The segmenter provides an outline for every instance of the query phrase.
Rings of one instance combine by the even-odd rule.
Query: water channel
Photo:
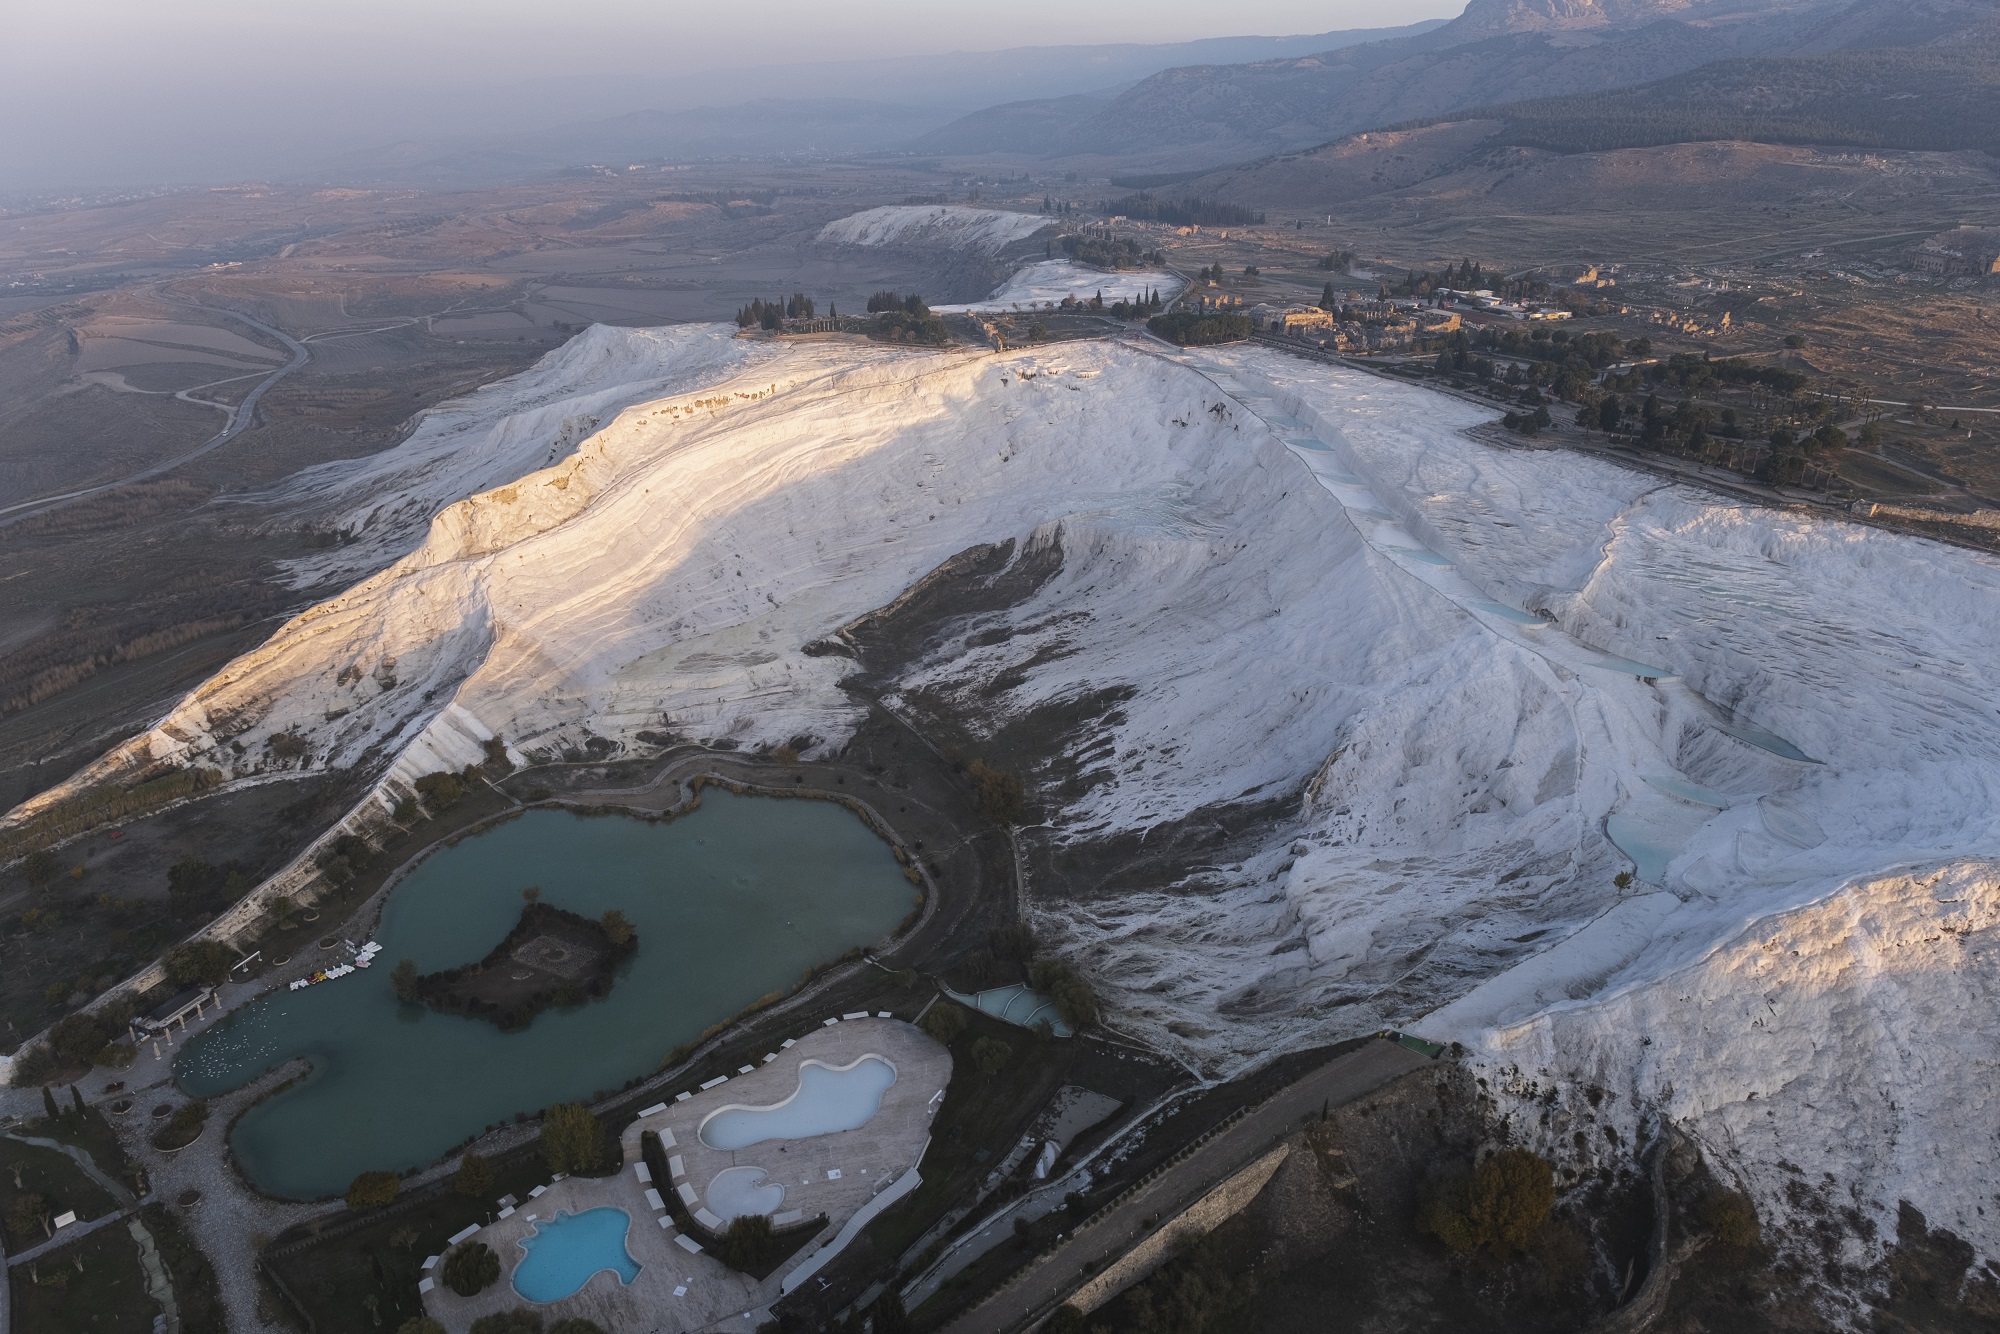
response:
[[[256,1185],[280,1197],[309,1198],[340,1193],[360,1171],[420,1166],[493,1123],[618,1086],[655,1068],[664,1054],[769,992],[793,985],[807,968],[885,936],[913,908],[913,891],[888,847],[851,812],[831,802],[739,796],[710,788],[697,811],[664,823],[536,810],[435,853],[411,872],[386,901],[376,937],[384,947],[375,968],[305,990],[274,993],[191,1041],[175,1067],[180,1086],[194,1097],[218,1096],[293,1056],[311,1060],[310,1077],[254,1107],[237,1122],[230,1145]],[[486,1022],[396,1002],[388,978],[395,961],[409,957],[425,973],[483,957],[514,925],[528,884],[542,887],[542,901],[593,917],[617,907],[636,925],[641,945],[604,1001],[544,1012],[524,1031],[504,1034]]]

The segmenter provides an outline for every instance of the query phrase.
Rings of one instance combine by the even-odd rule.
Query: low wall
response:
[[[1260,1193],[1291,1152],[1289,1143],[1279,1146],[1230,1177],[1166,1223],[1066,1299],[1066,1303],[1086,1314],[1100,1307],[1156,1270],[1184,1241],[1207,1234],[1242,1210]]]

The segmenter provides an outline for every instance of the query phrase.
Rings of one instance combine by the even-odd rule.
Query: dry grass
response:
[[[0,541],[98,532],[130,527],[164,514],[187,511],[203,503],[216,493],[213,488],[184,480],[166,479],[117,489],[23,521],[0,531]]]

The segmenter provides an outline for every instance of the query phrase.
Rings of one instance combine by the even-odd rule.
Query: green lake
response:
[[[296,1056],[311,1060],[311,1076],[254,1107],[237,1122],[230,1143],[243,1169],[261,1189],[286,1198],[338,1195],[360,1171],[405,1169],[430,1162],[473,1133],[558,1102],[584,1099],[656,1069],[663,1055],[773,990],[789,989],[808,968],[887,935],[913,907],[913,892],[888,846],[851,812],[831,802],[739,796],[711,787],[697,810],[664,823],[536,810],[432,854],[391,893],[375,937],[384,947],[374,967],[300,992],[277,991],[191,1040],[176,1063],[176,1080],[190,1096],[215,1097]],[[514,926],[528,885],[540,885],[544,902],[593,917],[618,907],[637,927],[640,945],[603,1001],[541,1013],[527,1030],[504,1034],[488,1023],[396,1001],[389,971],[407,957],[424,973],[482,958]],[[311,971],[303,955],[279,973],[285,979]]]

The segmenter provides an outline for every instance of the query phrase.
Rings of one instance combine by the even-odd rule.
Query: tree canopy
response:
[[[603,1160],[605,1135],[603,1127],[588,1108],[577,1102],[553,1105],[545,1114],[539,1136],[539,1147],[544,1160],[552,1171],[563,1173],[585,1172],[596,1168]]]
[[[442,1265],[442,1278],[446,1285],[461,1296],[473,1296],[499,1279],[501,1267],[498,1255],[484,1243],[475,1240],[466,1242],[452,1248],[445,1256]]]
[[[394,1201],[400,1192],[400,1179],[395,1173],[386,1171],[367,1171],[356,1176],[346,1191],[345,1200],[350,1209],[358,1210],[382,1207]]]

